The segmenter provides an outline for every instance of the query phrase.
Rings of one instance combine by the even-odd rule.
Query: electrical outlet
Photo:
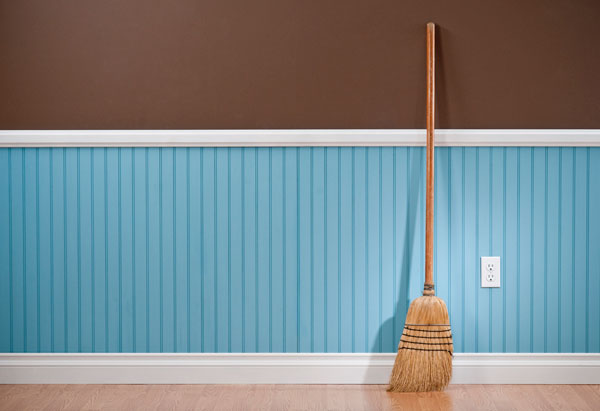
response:
[[[494,287],[500,287],[500,257],[481,257],[481,287],[487,287],[485,288]]]

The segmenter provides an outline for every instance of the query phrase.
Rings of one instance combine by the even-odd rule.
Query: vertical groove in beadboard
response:
[[[520,221],[521,213],[520,206],[521,178],[520,174],[521,164],[521,159],[520,150],[517,150],[517,214],[516,227],[517,259],[516,265],[517,269],[516,273],[517,279],[517,299],[516,303],[517,307],[516,310],[517,314],[521,314],[521,293],[520,289],[521,285],[521,266],[520,262],[521,258],[520,252],[521,248],[521,233],[520,228],[521,226]],[[520,324],[516,324],[516,330],[517,352],[521,352],[520,328]],[[520,316],[517,321],[520,321]]]
[[[476,200],[476,216],[475,220],[476,230],[475,229],[476,235],[475,245],[476,250],[475,257],[475,272],[478,272],[480,269],[479,264],[480,260],[479,235],[479,179],[480,172],[479,161],[479,152],[480,150],[478,146],[476,149],[476,168],[475,173],[476,181],[475,188],[476,192],[475,196]],[[476,317],[475,326],[475,352],[479,352],[479,321],[480,317],[479,302],[479,289],[477,289],[475,293],[475,319]]]
[[[242,301],[241,305],[242,309],[242,338],[241,345],[243,354],[246,352],[246,289],[246,254],[245,252],[246,242],[245,199],[245,188],[246,184],[245,175],[245,155],[243,151],[241,153],[241,238],[241,267],[242,289],[241,297]],[[285,333],[284,335],[284,342],[285,340]],[[203,243],[201,247],[203,249]]]
[[[534,149],[532,146],[531,151],[531,163],[530,167],[531,189],[530,226],[530,252],[533,253],[534,247],[534,210],[535,204],[534,187],[535,183],[534,176]],[[533,352],[533,318],[534,296],[534,259],[532,255],[530,258],[530,305],[529,309],[530,319],[530,351]]]
[[[286,301],[287,291],[287,247],[286,243],[287,235],[286,227],[287,217],[286,186],[286,153],[284,149],[282,152],[282,184],[281,188],[282,194],[282,265],[282,303],[283,320],[282,333],[282,352],[288,352],[287,345],[287,305]],[[244,201],[242,196],[242,205]]]
[[[254,308],[255,320],[255,348],[258,353],[259,350],[259,323],[258,319],[259,307],[258,288],[259,290],[258,269],[259,266],[258,261],[259,252],[258,231],[258,206],[259,202],[258,197],[259,192],[258,187],[259,182],[258,175],[258,146],[254,150],[255,159],[254,182],[255,191],[254,196],[255,201],[254,208],[254,230],[255,250],[254,261],[255,265],[254,269],[255,279],[255,304]]]
[[[92,352],[96,352],[95,338],[96,334],[96,323],[95,319],[96,309],[95,281],[96,277],[95,262],[95,206],[94,183],[94,169],[95,165],[94,158],[94,151],[90,149],[90,212],[91,220],[90,222],[91,226],[90,241],[91,263],[91,304],[92,308],[91,317],[91,327],[92,337],[91,348]]]
[[[492,239],[493,227],[493,193],[494,189],[493,182],[493,153],[491,148],[488,150],[489,154],[489,187],[489,215],[489,233],[488,231],[489,239],[489,246],[488,250],[491,255],[493,252],[493,243]],[[492,294],[493,289],[488,289],[489,297],[489,308],[488,306],[489,323],[488,330],[489,328],[488,352],[492,352],[493,330],[492,323],[493,325],[493,292]]]
[[[268,262],[269,271],[268,275],[269,281],[268,287],[269,299],[269,351],[272,352],[273,335],[272,328],[273,320],[272,315],[273,307],[272,278],[273,278],[272,267],[273,258],[272,253],[272,232],[273,228],[272,221],[272,147],[269,147],[268,156],[268,217],[268,239],[269,244],[268,255],[269,264]]]
[[[36,315],[37,336],[36,342],[37,348],[37,352],[40,352],[41,348],[41,327],[40,290],[40,219],[39,212],[40,208],[39,195],[39,147],[34,150],[36,154],[35,163],[35,179],[36,202],[35,206],[36,214],[36,294],[37,302],[36,306],[37,310]]]
[[[50,226],[49,232],[50,264],[50,351],[55,353],[55,322],[54,317],[55,313],[54,304],[54,292],[55,270],[54,266],[55,262],[54,257],[54,177],[54,159],[53,150],[49,150],[49,202],[50,218],[49,222]],[[9,165],[9,208],[10,206],[10,152],[8,153]],[[11,317],[12,315],[12,285],[9,281],[10,286],[11,300]],[[9,220],[9,237],[12,225],[13,224]],[[12,335],[12,322],[11,324],[11,337]],[[9,219],[13,217],[9,213]],[[10,260],[10,250],[9,252],[9,262]],[[11,270],[10,264],[8,269]]]
[[[382,303],[383,305],[382,294],[383,264],[382,245],[382,197],[383,199],[382,190],[382,149],[383,148],[379,147],[379,176],[378,174],[379,182],[379,199],[378,222],[379,227],[378,229],[379,239],[378,237],[379,259],[379,301],[378,305],[379,310],[378,315],[378,321],[381,326],[382,322]],[[382,329],[383,328],[379,327],[378,335],[379,345],[379,352],[382,352]]]
[[[172,237],[173,235],[172,244],[172,267],[173,271],[172,275],[173,309],[173,341],[174,351],[178,352],[177,325],[177,258],[176,254],[177,246],[177,238],[176,231],[177,223],[176,200],[177,192],[176,175],[177,177],[176,168],[176,154],[177,148],[172,148],[172,163],[173,161],[172,170],[172,219],[173,217],[172,226]]]
[[[408,260],[412,259],[412,246],[409,246],[410,240],[404,242],[404,257],[403,262],[405,274],[408,278],[410,274],[411,263],[410,265]],[[411,211],[410,195],[405,195],[407,211],[406,216],[406,229],[408,234],[405,235],[405,239],[409,238],[410,236],[414,236],[414,232],[411,232],[410,228],[412,223],[413,231],[415,226],[414,222],[409,221],[409,217],[411,216],[412,209]],[[412,162],[411,151],[411,147],[407,147],[406,174],[406,183],[407,191],[411,194],[411,166]],[[408,289],[410,286],[410,278],[409,277],[406,285]],[[411,251],[409,256],[409,250]]]
[[[447,219],[448,223],[447,234],[447,245],[448,253],[446,274],[447,272],[447,306],[452,308],[452,297],[453,291],[452,287],[453,281],[452,259],[453,247],[452,235],[453,231],[452,216],[452,205],[453,197],[452,192],[453,188],[452,183],[452,153],[449,148],[445,150],[447,153],[447,194],[447,213],[448,217]]]
[[[507,159],[506,146],[503,149],[503,164],[502,168],[503,176],[503,208],[502,249],[502,260],[506,262],[506,228],[507,224],[506,215],[506,195],[507,191],[506,186],[506,167]],[[504,285],[502,288],[502,300],[503,304],[502,323],[502,343],[503,351],[506,352],[506,332],[507,334],[506,325],[506,290],[508,285],[508,281],[506,281],[506,275],[505,278]],[[463,184],[463,191],[464,189],[464,182]],[[504,272],[506,273],[506,268]],[[463,282],[464,285],[464,279]]]
[[[505,275],[508,271],[508,264],[512,265],[514,260],[512,255],[507,248],[507,230],[508,226],[507,221],[508,206],[507,201],[507,182],[508,174],[507,170],[508,152],[506,147],[504,147],[502,153],[502,226],[502,253],[501,257],[506,266],[504,271]],[[506,275],[504,276],[505,280],[501,290],[500,291],[502,295],[502,322],[501,326],[502,340],[502,351],[506,352],[507,342],[507,336],[508,332],[506,327],[507,317],[507,289],[512,287],[512,279],[514,278],[513,269],[511,268],[510,282]],[[512,338],[512,331],[510,335]],[[511,288],[511,294],[513,292]]]
[[[589,231],[590,221],[589,217],[590,201],[590,149],[588,146],[586,149],[586,221],[585,225],[586,229],[585,245],[586,243],[585,253],[586,259],[585,263],[586,271],[586,286],[585,323],[585,349],[587,353],[589,350],[589,328],[590,294],[589,284],[590,280],[589,273],[590,275],[589,264]]]
[[[149,229],[149,166],[148,162],[149,158],[149,148],[145,147],[144,151],[145,185],[145,231],[146,235],[145,244],[145,260],[146,270],[145,275],[146,279],[145,281],[146,303],[146,352],[150,351],[150,284],[149,243],[150,236]]]
[[[446,151],[448,152],[447,156],[448,160],[447,167],[447,188],[448,194],[447,203],[448,223],[447,236],[448,258],[448,264],[446,272],[448,273],[448,297],[447,306],[450,307],[452,306],[452,291],[451,284],[453,284],[452,275],[452,204],[452,181],[451,154],[451,150],[449,149]]]
[[[341,148],[337,147],[337,176],[338,191],[337,193],[338,219],[337,248],[338,253],[337,257],[338,271],[337,275],[338,283],[338,352],[342,352],[341,344],[342,334],[342,314],[342,296],[341,289],[342,291],[341,270],[342,272],[341,263],[341,208],[342,210],[341,201]]]
[[[544,203],[544,273],[547,273],[544,276],[544,352],[547,352],[547,332],[548,328],[547,313],[547,283],[548,261],[548,223],[549,225],[548,216],[548,149],[546,146],[544,154],[544,171],[545,169],[544,178],[544,185],[545,183],[544,194],[545,198]]]
[[[80,148],[77,148],[76,155],[77,153],[77,167],[76,171],[77,177],[76,198],[77,216],[77,299],[78,303],[77,310],[77,321],[78,325],[77,330],[78,353],[82,351],[82,342],[81,329],[82,325],[81,312],[81,212],[80,178]]]
[[[558,166],[558,219],[557,223],[558,227],[558,256],[557,254],[558,262],[558,321],[557,325],[558,333],[558,352],[562,352],[562,333],[561,329],[562,323],[562,250],[562,179],[562,147],[559,148],[558,157],[559,161]]]
[[[205,270],[205,256],[204,252],[205,246],[204,215],[204,157],[206,150],[204,149],[200,149],[200,163],[199,167],[200,173],[199,179],[200,183],[200,218],[199,216],[201,230],[200,231],[200,260],[199,264],[200,270],[200,303],[199,303],[201,311],[200,322],[200,333],[201,331],[200,348],[201,352],[205,352],[205,342],[206,338],[205,319],[206,314],[205,301],[205,277],[207,273]]]
[[[596,349],[600,352],[600,315],[598,315],[598,324],[596,324],[598,332],[598,345]],[[597,204],[600,200],[600,190],[598,186],[597,185],[595,191],[595,196],[596,202]],[[600,301],[600,280],[598,283],[598,287],[596,299]],[[589,157],[591,148],[588,148],[588,174],[589,176],[590,164],[590,159]],[[596,231],[596,241],[600,240]],[[599,149],[594,149],[594,153],[598,153]],[[588,244],[588,254],[590,249]],[[595,184],[598,184],[597,180]],[[598,267],[595,268],[598,269]]]
[[[369,251],[368,253],[369,245],[369,226],[368,222],[369,210],[369,204],[368,200],[369,196],[369,180],[368,176],[369,166],[369,160],[368,155],[369,149],[368,146],[365,150],[365,176],[364,174],[365,182],[365,216],[364,229],[365,243],[364,247],[365,259],[365,288],[364,292],[365,300],[364,311],[365,321],[365,330],[364,334],[365,344],[365,351],[368,347],[369,315],[368,311],[369,303]]]
[[[21,191],[21,197],[22,195],[21,203],[23,208],[22,217],[22,256],[23,260],[22,269],[22,279],[23,287],[22,285],[23,311],[23,350],[27,351],[27,283],[26,279],[27,257],[27,249],[26,242],[27,238],[26,223],[26,214],[24,211],[26,202],[25,187],[25,151],[24,147],[21,151],[21,177],[23,184]]]
[[[215,352],[218,352],[218,299],[217,262],[218,246],[217,237],[218,233],[217,226],[218,217],[217,196],[217,151],[216,147],[213,151],[213,200],[214,204],[213,209],[213,261],[214,279],[213,286],[214,306],[214,310],[213,314],[214,318],[214,348]]]
[[[297,309],[296,318],[296,324],[297,328],[296,333],[296,351],[300,353],[300,270],[301,266],[300,257],[300,176],[299,153],[299,148],[295,148],[296,160],[296,230],[296,244],[297,248],[296,253],[297,258],[296,265],[297,270],[296,273],[296,293],[297,291],[296,300]]]
[[[123,280],[122,269],[122,261],[123,257],[122,252],[122,177],[122,148],[118,148],[118,190],[117,188],[118,196],[118,204],[117,208],[118,222],[118,241],[117,239],[118,247],[118,296],[119,300],[118,307],[118,313],[119,333],[118,340],[119,352],[122,352],[123,328],[123,307],[122,284]]]
[[[465,346],[466,344],[465,339],[466,317],[465,305],[466,293],[465,270],[466,255],[465,224],[465,196],[465,148],[462,146],[461,155],[461,181],[462,211],[461,219],[462,223],[461,232],[462,245],[461,266],[461,287],[462,291],[461,306],[462,325],[461,334],[461,351],[465,352]]]
[[[315,271],[314,224],[314,187],[313,183],[314,165],[314,150],[311,146],[310,151],[309,178],[309,186],[310,200],[309,209],[310,207],[309,215],[310,235],[309,239],[310,259],[310,349],[312,353],[315,348],[315,291],[314,287],[315,281]]]
[[[328,325],[327,321],[328,317],[327,295],[328,285],[327,281],[328,277],[327,260],[327,235],[328,231],[327,226],[327,197],[328,193],[327,188],[327,147],[323,148],[324,154],[324,169],[323,173],[324,193],[323,221],[324,233],[324,274],[323,278],[324,296],[324,312],[323,310],[324,318],[324,352],[328,351],[327,337],[328,331]]]
[[[69,327],[68,318],[68,302],[67,293],[68,289],[67,284],[67,259],[68,255],[67,246],[67,212],[68,210],[66,198],[67,187],[66,180],[66,153],[67,149],[63,147],[63,154],[62,158],[63,162],[62,174],[63,184],[63,220],[64,224],[63,231],[63,266],[64,270],[63,275],[64,299],[64,308],[63,312],[64,326],[64,352],[68,352],[68,331]]]
[[[355,147],[352,147],[352,185],[351,193],[352,199],[352,303],[352,352],[356,352],[355,335],[356,330],[355,323],[356,313],[355,302],[355,271],[356,260],[355,245],[355,221],[356,217],[355,204],[355,182],[356,178],[355,165]]]
[[[164,309],[163,286],[163,273],[164,269],[163,262],[164,259],[163,252],[163,179],[162,164],[163,150],[159,150],[158,154],[159,160],[159,171],[158,175],[159,183],[159,308],[160,316],[159,320],[160,338],[160,352],[164,352]]]
[[[105,241],[104,248],[104,265],[105,271],[104,275],[105,285],[104,305],[105,309],[105,351],[109,352],[109,316],[108,303],[109,299],[108,297],[109,293],[108,282],[108,187],[107,178],[108,174],[107,159],[107,148],[103,148],[104,162],[104,203],[104,237]]]
[[[122,190],[123,188],[121,180],[121,169],[122,161],[121,157],[123,149],[118,147],[117,174],[118,174],[117,193],[117,241],[119,253],[118,271],[119,277],[119,352],[123,352],[123,223]]]
[[[9,272],[8,270],[9,278],[9,303],[10,307],[9,320],[9,344],[10,352],[14,352],[14,307],[13,284],[13,237],[12,239],[13,232],[13,196],[12,189],[13,191],[12,174],[12,150],[8,154],[8,199],[9,203],[8,207],[9,219],[9,224],[8,228],[9,232],[9,245],[8,264]]]
[[[393,223],[392,234],[392,248],[393,252],[392,257],[392,285],[392,312],[397,316],[402,314],[395,310],[398,304],[397,275],[397,212],[397,200],[396,195],[397,191],[396,182],[397,177],[396,174],[396,165],[397,147],[394,147],[392,159],[393,163],[392,190],[393,199],[392,210],[392,217]],[[397,331],[396,321],[392,320],[392,337],[391,346],[393,347],[395,343]]]
[[[228,279],[227,283],[228,285],[228,351],[231,352],[231,320],[232,316],[231,297],[232,294],[231,289],[231,148],[227,147],[227,162],[228,166],[227,179],[227,210],[228,214],[227,223],[227,247],[228,265],[227,263],[228,271],[227,270]],[[273,311],[270,308],[270,313]]]
[[[132,195],[131,220],[132,252],[132,271],[131,275],[132,279],[132,318],[133,352],[137,352],[137,322],[136,289],[136,258],[135,253],[136,249],[135,242],[136,238],[135,233],[135,181],[135,150],[131,149],[131,173],[132,189],[131,187]]]
[[[191,298],[191,283],[190,256],[191,252],[190,235],[190,157],[190,149],[189,146],[186,150],[186,202],[187,200],[186,209],[186,238],[187,242],[186,247],[186,295],[187,312],[186,317],[187,345],[187,352],[191,352],[191,320],[190,322],[191,304],[190,300]]]
[[[310,251],[310,342],[311,352],[314,352],[314,187],[313,183],[314,167],[314,150],[311,146],[310,151],[310,160],[309,169],[310,178],[309,182],[310,204],[309,206],[310,210],[309,215],[310,235],[309,239],[310,243],[309,247]]]
[[[575,226],[575,220],[576,210],[575,206],[576,202],[576,193],[575,189],[576,185],[576,149],[572,148],[573,163],[572,178],[572,247],[572,301],[574,305],[575,299],[575,233],[576,235]],[[572,352],[575,352],[575,309],[570,310],[572,314],[571,329],[571,346]]]

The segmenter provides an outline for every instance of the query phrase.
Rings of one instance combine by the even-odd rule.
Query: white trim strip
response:
[[[287,353],[283,354],[181,354],[177,353],[143,354],[0,354],[0,384],[7,384],[179,384],[387,384],[396,354],[365,354],[361,353],[345,354],[330,353],[322,354]],[[484,353],[480,354],[456,353],[453,362],[453,384],[600,384],[600,354],[508,354]]]
[[[0,130],[0,147],[172,147],[183,146],[187,147],[202,146],[207,147],[308,146],[425,146],[425,130],[417,129],[405,129],[387,130],[373,129],[323,130],[298,129],[296,130]],[[563,130],[551,129],[485,129],[475,130],[444,129],[436,131],[436,145],[441,146],[600,146],[600,129],[567,129]]]

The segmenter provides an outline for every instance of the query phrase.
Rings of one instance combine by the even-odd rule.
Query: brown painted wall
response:
[[[370,0],[161,0],[34,0],[26,1],[0,0],[0,129],[319,128],[424,128],[425,23],[430,19],[438,24],[438,128],[600,128],[600,2],[596,0],[439,0]]]

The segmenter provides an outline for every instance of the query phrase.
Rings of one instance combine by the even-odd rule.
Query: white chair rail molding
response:
[[[425,130],[413,129],[296,129],[285,130],[280,130],[0,130],[0,147],[251,147],[308,146],[425,146]],[[436,146],[600,146],[600,129],[442,129],[436,131]]]

